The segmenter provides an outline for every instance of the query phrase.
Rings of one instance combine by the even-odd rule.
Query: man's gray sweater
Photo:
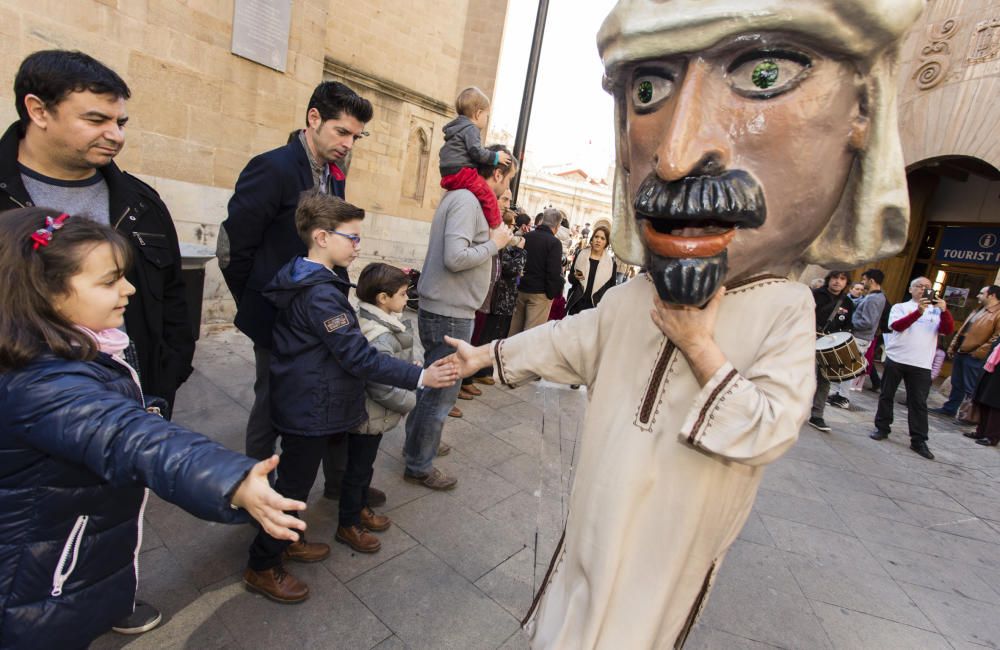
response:
[[[488,290],[491,276],[491,258],[497,254],[497,247],[490,239],[490,231],[481,207],[475,196],[467,190],[455,190],[445,194],[435,213],[431,228],[428,248],[418,285],[420,309],[440,315],[454,318],[473,319],[476,311],[483,303]]]
[[[887,301],[884,295],[880,290],[867,294],[857,305],[852,318],[853,334],[858,340],[871,341],[874,337]]]

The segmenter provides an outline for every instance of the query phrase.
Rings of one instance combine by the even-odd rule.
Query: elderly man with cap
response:
[[[464,374],[493,362],[503,384],[518,385],[539,376],[564,384],[586,383],[590,393],[566,529],[525,623],[534,648],[665,648],[681,646],[701,610],[722,559],[749,515],[764,467],[795,443],[815,387],[813,301],[805,286],[785,279],[808,263],[847,268],[897,252],[906,240],[908,199],[896,119],[896,55],[899,41],[924,7],[922,0],[621,0],[603,24],[597,40],[616,108],[617,170],[614,185],[614,251],[628,263],[643,265],[647,273],[609,291],[596,308],[479,349],[454,341]]]

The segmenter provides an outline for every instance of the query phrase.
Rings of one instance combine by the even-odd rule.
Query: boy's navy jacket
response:
[[[279,432],[293,435],[320,436],[354,431],[368,419],[365,409],[365,380],[411,389],[417,388],[421,372],[420,367],[380,353],[372,347],[361,332],[356,314],[346,297],[351,285],[320,264],[296,257],[279,271],[263,293],[279,310],[274,330],[270,371],[271,422]]]
[[[82,648],[132,612],[139,567],[138,553],[141,542],[141,516],[147,485],[159,496],[204,519],[230,523],[247,521],[246,513],[229,508],[230,497],[256,462],[142,409],[140,392],[126,368],[103,353],[90,363],[43,356],[23,368],[0,374],[0,648]]]

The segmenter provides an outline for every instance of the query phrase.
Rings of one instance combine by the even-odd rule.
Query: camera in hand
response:
[[[936,291],[932,288],[927,290],[926,290],[923,297],[931,302],[932,304],[936,302],[939,298]]]

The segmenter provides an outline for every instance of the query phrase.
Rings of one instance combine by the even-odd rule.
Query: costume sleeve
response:
[[[264,233],[281,208],[282,186],[280,175],[270,164],[266,156],[261,155],[252,159],[238,177],[234,193],[229,202],[227,219],[223,222],[220,237],[227,237],[229,249],[228,262],[224,265],[220,258],[220,269],[235,301],[240,302],[250,275],[256,250],[262,245]]]
[[[473,125],[464,129],[460,132],[466,152],[471,159],[479,164],[496,164],[499,158],[499,154],[482,146],[481,141],[481,135],[479,130]]]
[[[494,364],[496,379],[507,386],[514,387],[540,377],[563,384],[593,384],[599,359],[600,347],[595,341],[603,340],[600,335],[600,306],[557,321],[551,321],[506,339],[498,340],[491,345],[491,356]]]
[[[313,291],[309,296],[306,316],[313,331],[323,342],[343,369],[350,374],[368,381],[374,381],[413,390],[417,388],[422,368],[379,352],[366,340],[359,327],[356,316],[345,297],[332,289],[328,291]]]
[[[200,518],[229,523],[246,522],[246,515],[228,507],[234,492],[256,462],[205,437],[145,411],[138,402],[108,388],[91,378],[66,372],[55,377],[48,375],[9,392],[0,409],[0,430],[13,432],[25,444],[51,455],[85,467],[113,486],[147,486],[159,496]],[[45,403],[45,411],[38,413],[38,403]]]
[[[407,389],[369,381],[366,385],[366,390],[368,397],[380,405],[396,413],[405,414],[412,410],[416,404],[416,392]],[[371,342],[373,348],[380,353],[390,355],[394,351],[387,339],[393,336],[389,333],[384,333]]]
[[[448,270],[456,273],[476,267],[486,262],[499,251],[492,239],[477,245],[473,243],[473,238],[478,228],[476,222],[480,213],[476,199],[469,192],[468,201],[454,203],[445,216],[444,246],[443,263]]]
[[[754,362],[741,373],[727,361],[701,389],[695,398],[681,428],[680,435],[688,443],[709,453],[748,465],[762,465],[774,461],[797,440],[799,430],[808,415],[811,400],[815,387],[813,319],[809,313],[813,308],[806,296],[800,303],[778,315]]]

